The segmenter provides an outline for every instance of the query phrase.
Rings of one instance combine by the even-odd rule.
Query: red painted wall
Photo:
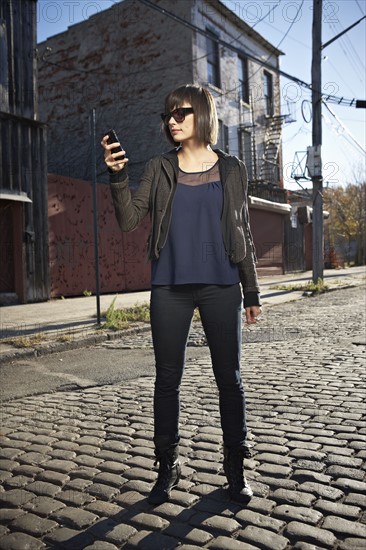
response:
[[[250,210],[250,223],[258,260],[257,269],[259,275],[283,274],[284,270],[284,252],[283,248],[284,238],[284,214],[252,208]]]
[[[48,179],[49,247],[50,277],[50,297],[82,295],[85,290],[95,293],[95,273],[92,194],[92,184],[86,181],[50,174]],[[116,221],[109,186],[104,184],[97,184],[99,243],[100,293],[107,293],[150,289],[150,263],[146,261],[146,244],[150,229],[150,220],[148,216],[136,230],[130,233],[122,233]],[[251,208],[250,213],[252,231],[258,258],[258,274],[265,275],[283,273],[283,215],[272,212]]]
[[[92,184],[86,181],[50,174],[48,178],[49,251],[50,275],[50,297],[82,295],[85,290],[96,292],[95,275],[93,217]],[[137,229],[130,233],[122,233],[116,221],[109,185],[97,184],[99,248],[100,293],[106,293],[146,289],[150,287],[150,263],[146,262],[146,244],[150,228],[150,221],[148,216]]]

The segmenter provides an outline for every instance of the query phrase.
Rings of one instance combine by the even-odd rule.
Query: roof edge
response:
[[[285,55],[285,53],[272,44],[256,31],[248,24],[231,10],[220,0],[210,0],[210,5],[217,8],[218,10],[239,26],[242,27],[248,36],[253,38],[260,43],[267,49],[272,53],[278,56]]]

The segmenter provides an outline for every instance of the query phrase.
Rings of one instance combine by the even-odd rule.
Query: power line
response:
[[[363,62],[360,58],[352,43],[347,35],[343,35],[338,38],[339,41],[338,44],[341,48],[345,56],[354,69],[355,73],[358,77],[360,76],[359,71],[360,67],[363,74],[365,69]],[[330,27],[335,33],[340,32],[344,30],[339,20],[335,22],[329,21],[328,23]],[[332,4],[328,1],[327,6]],[[356,60],[359,64],[359,67],[357,67]]]
[[[330,127],[330,128],[337,137],[342,137],[344,141],[344,147],[346,145],[347,153],[342,146],[340,149],[345,158],[350,162],[350,156],[354,157],[355,153],[360,154],[360,151],[352,141],[348,139],[346,135],[339,130],[339,126],[334,123],[326,116],[322,113],[322,118]]]
[[[328,57],[327,61],[331,66],[332,68],[337,74],[340,79],[345,84],[349,91],[354,94],[354,92],[350,87],[348,82],[343,78],[342,74],[338,71],[337,67],[333,64],[329,58]]]
[[[251,27],[253,30],[258,23],[262,21],[266,18],[268,17],[268,15],[278,7],[281,1],[282,0],[279,0],[279,2],[267,12],[268,13],[264,16]],[[245,31],[244,31],[239,34],[239,35],[232,39],[233,40],[229,43],[231,44],[236,41],[245,34]]]
[[[254,29],[256,25],[257,25],[261,22],[265,20],[268,16],[273,11],[278,7],[281,1],[282,0],[279,0],[279,2],[267,12],[267,14],[260,19],[253,25],[252,24],[252,29]]]
[[[258,58],[252,54],[242,50],[223,40],[218,37],[211,36],[204,30],[166,10],[154,4],[149,0],[139,0],[140,2],[161,13],[166,16],[171,18],[189,28],[215,41],[219,44],[235,52],[239,55],[246,57],[257,63],[262,67],[265,67],[289,80],[294,82],[310,91],[312,89],[310,84],[268,63],[268,60],[272,57],[273,53],[264,61]],[[105,70],[95,69],[85,69],[69,67],[48,60],[46,57],[47,51],[51,48],[47,48],[41,57],[42,61],[50,65],[53,65],[64,70],[82,74],[100,74],[104,76],[108,74]],[[356,99],[347,99],[343,97],[338,97],[332,94],[322,93],[323,97],[329,102],[335,103],[341,105],[351,106],[356,103]],[[131,76],[144,72],[158,72],[164,70],[164,66],[154,69],[144,69],[128,74]],[[186,65],[208,56],[206,54],[197,58],[177,65]],[[288,35],[291,28],[291,25],[279,43],[279,46]],[[260,69],[253,73],[256,74]],[[265,15],[268,16],[269,12]]]
[[[304,3],[304,0],[303,0],[298,8],[296,15],[292,21],[289,27],[286,32],[281,39],[277,46],[273,47],[273,49],[269,56],[266,58],[265,63],[268,63],[269,59],[274,55],[275,49],[278,49],[285,39],[290,31],[293,25],[296,20],[299,13]],[[250,75],[250,79],[254,79],[253,78],[261,69],[261,65],[255,72]],[[237,90],[240,86],[240,83],[239,85],[234,88],[234,89],[230,90],[224,94],[222,95],[227,95],[232,92]],[[249,81],[249,77],[248,75],[248,79]]]
[[[243,56],[256,62],[262,66],[290,80],[295,82],[301,86],[311,90],[311,85],[297,77],[295,77],[257,57],[211,34],[187,21],[171,12],[168,11],[155,4],[149,0],[137,0],[140,2],[170,18],[190,29],[216,42],[224,47],[233,51],[240,56]],[[343,97],[338,97],[332,94],[322,93],[326,100],[341,105],[351,106],[356,103],[356,99],[347,99]]]
[[[284,140],[282,140],[282,145],[283,145],[290,142],[301,133],[311,133],[311,130],[305,128],[304,122],[297,131],[290,137]]]
[[[359,8],[363,16],[364,14],[365,16],[365,14],[362,9],[360,5],[358,0],[355,0],[357,5]]]
[[[363,154],[366,154],[366,151],[360,143],[355,139],[351,133],[337,116],[331,108],[327,105],[326,101],[322,100],[323,106],[324,104],[328,111],[337,122],[342,129],[343,131],[353,142],[359,148]]]
[[[258,23],[262,23],[265,25],[269,26],[271,30],[275,30],[281,34],[282,34],[282,30],[281,30],[277,27],[276,27],[271,23],[266,22],[265,20],[268,16],[269,15],[271,10],[269,10],[269,12],[262,18],[254,24],[251,28],[254,29],[254,28]],[[311,50],[311,47],[297,39],[291,36],[288,37],[288,38],[301,45],[307,49]],[[278,7],[280,3],[283,0],[279,0],[278,4],[272,8],[273,10]],[[226,0],[233,4],[237,3],[233,0]],[[247,13],[252,16],[255,14],[251,13],[247,8]]]

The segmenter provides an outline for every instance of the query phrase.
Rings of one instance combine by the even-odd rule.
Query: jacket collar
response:
[[[230,155],[219,149],[213,149],[219,158],[219,167],[221,179],[222,183],[224,184],[231,169],[237,164],[237,160],[235,156]],[[169,170],[166,164],[165,160],[173,166],[174,172],[177,179],[178,175],[179,168],[178,163],[178,156],[179,146],[167,152],[162,154],[162,159],[163,165]]]
[[[221,183],[224,188],[228,176],[234,167],[238,165],[238,159],[232,155],[226,153],[220,149],[214,149],[214,152],[218,155],[219,159],[219,167]],[[174,172],[176,182],[178,178],[179,169],[178,162],[178,155],[179,147],[175,148],[162,154],[162,162],[163,166],[170,176],[173,176],[172,167]]]
[[[162,158],[166,158],[169,160],[176,161],[177,163],[177,155],[179,151],[180,147],[175,148],[169,151],[162,154]],[[228,160],[234,158],[230,155],[219,149],[213,149],[213,150],[219,157],[220,158],[226,159]]]

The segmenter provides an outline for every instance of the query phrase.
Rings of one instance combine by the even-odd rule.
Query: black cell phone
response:
[[[109,135],[108,144],[116,143],[120,143],[119,139],[114,129],[110,129],[105,135]],[[113,151],[111,152],[116,153],[122,151],[122,148],[119,146],[117,146],[111,150]],[[119,157],[120,159],[124,158],[124,156],[123,157]]]

